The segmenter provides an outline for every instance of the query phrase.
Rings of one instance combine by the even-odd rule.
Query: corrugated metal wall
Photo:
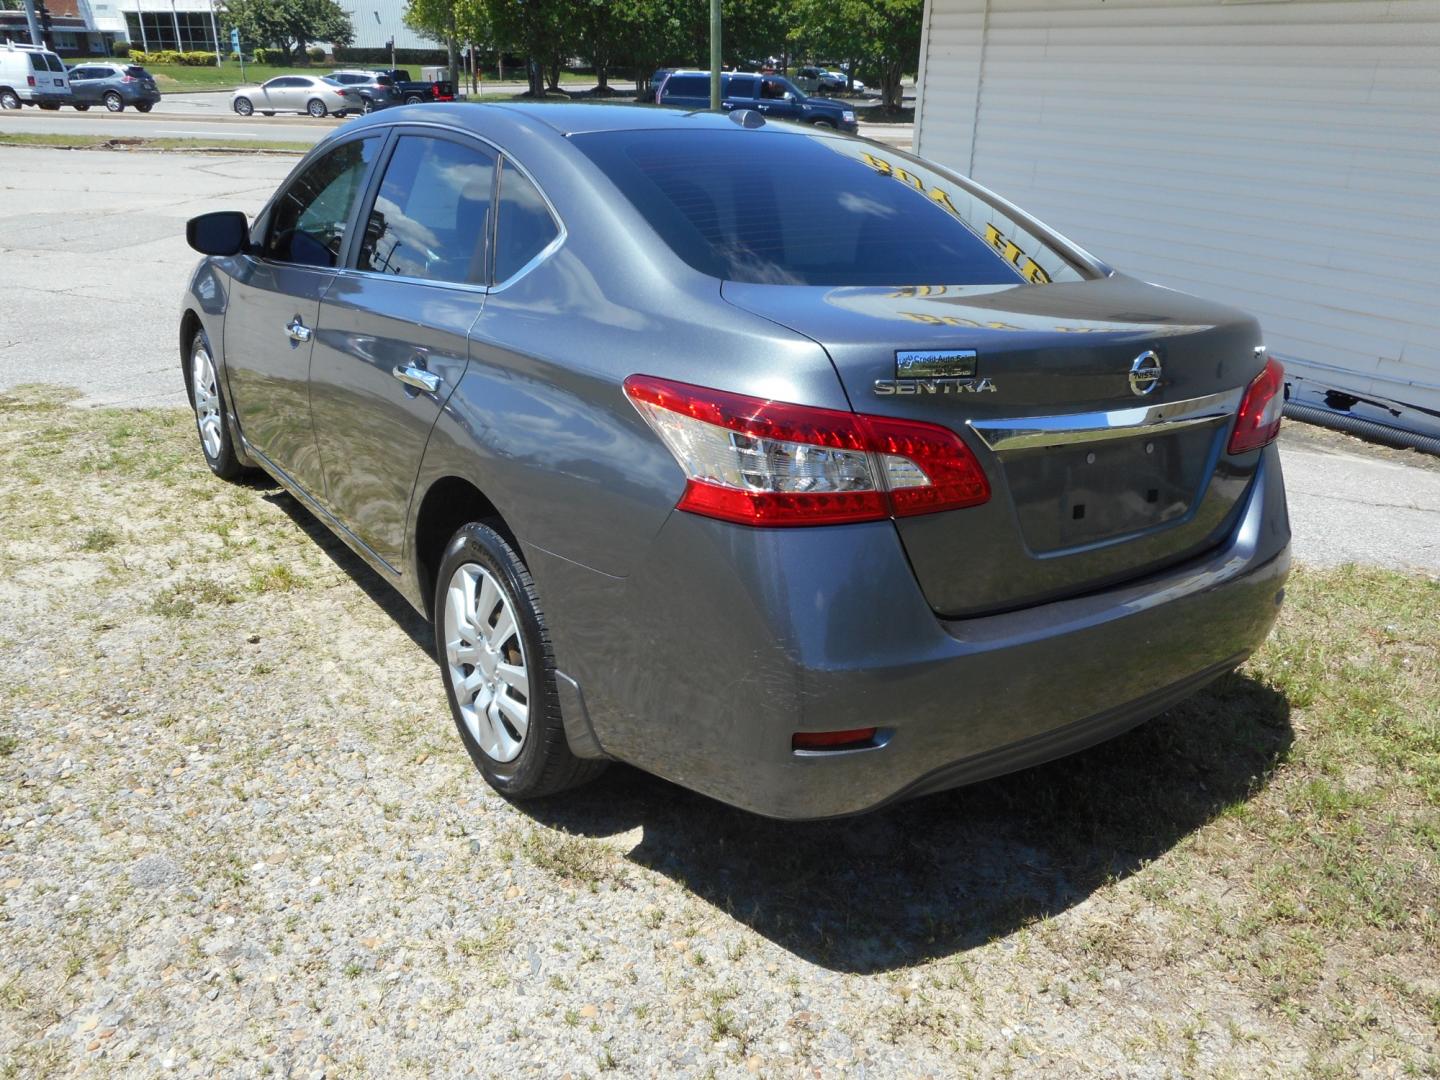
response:
[[[1440,0],[1333,0],[1261,3],[1206,0],[929,0],[916,129],[917,152],[963,171],[1025,207],[1127,273],[1243,307],[1261,317],[1271,349],[1299,370],[1342,369],[1349,387],[1440,410]]]

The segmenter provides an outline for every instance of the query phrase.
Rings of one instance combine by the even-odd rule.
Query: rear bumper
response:
[[[1010,613],[946,622],[930,612],[890,523],[815,529],[749,530],[681,513],[672,514],[644,566],[617,591],[590,589],[595,629],[567,603],[552,612],[561,662],[582,686],[596,737],[605,752],[749,811],[784,818],[819,818],[865,811],[892,800],[979,780],[1083,748],[1157,714],[1239,663],[1263,641],[1275,619],[1289,567],[1289,526],[1278,456],[1273,446],[1265,450],[1234,532],[1222,547],[1185,565],[1121,587]],[[880,727],[879,746],[799,755],[790,746],[795,731],[844,729]],[[619,641],[616,625],[633,635]]]

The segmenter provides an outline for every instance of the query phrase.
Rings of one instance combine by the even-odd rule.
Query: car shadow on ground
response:
[[[1229,674],[1193,698],[1146,725],[1081,754],[992,781],[892,806],[858,817],[811,823],[778,822],[738,811],[627,767],[614,767],[589,787],[520,808],[544,825],[590,836],[613,836],[641,827],[643,837],[627,858],[670,877],[770,940],[805,959],[835,971],[872,974],[962,952],[1073,906],[1107,883],[1130,874],[1265,785],[1293,742],[1286,698],[1251,677]]]
[[[1129,875],[1262,788],[1288,755],[1294,737],[1286,697],[1252,677],[1231,673],[1151,722],[1082,753],[991,781],[883,808],[869,815],[821,822],[781,822],[740,811],[624,765],[615,765],[589,786],[517,807],[541,825],[588,837],[613,837],[641,829],[641,839],[625,857],[667,876],[763,936],[808,961],[835,971],[872,974],[963,952],[1074,906],[1103,885]],[[434,656],[431,627],[376,573],[286,492],[276,486],[263,497],[280,508],[428,655]]]
[[[428,655],[434,656],[434,640],[430,624],[384,579],[290,494],[268,477],[254,481],[256,488],[267,492],[262,497],[285,512],[327,556],[361,588],[371,600],[402,628],[415,644]]]

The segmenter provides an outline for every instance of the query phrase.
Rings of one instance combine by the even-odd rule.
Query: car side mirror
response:
[[[248,242],[248,221],[245,214],[239,211],[217,211],[193,217],[187,222],[186,231],[187,244],[202,254],[218,256],[236,255],[245,250]]]

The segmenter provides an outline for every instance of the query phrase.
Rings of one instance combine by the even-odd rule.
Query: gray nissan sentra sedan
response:
[[[1027,766],[1095,743],[1159,713],[1241,662],[1266,637],[1284,593],[1290,532],[1276,438],[1284,380],[1249,315],[1126,277],[963,175],[865,140],[734,115],[583,105],[430,105],[389,110],[339,129],[307,155],[253,222],[232,211],[192,219],[189,242],[205,254],[186,292],[180,328],[183,367],[206,460],[223,479],[263,468],[434,623],[437,658],[462,742],[489,783],[514,799],[556,793],[618,759],[754,812],[797,819],[846,814]]]

